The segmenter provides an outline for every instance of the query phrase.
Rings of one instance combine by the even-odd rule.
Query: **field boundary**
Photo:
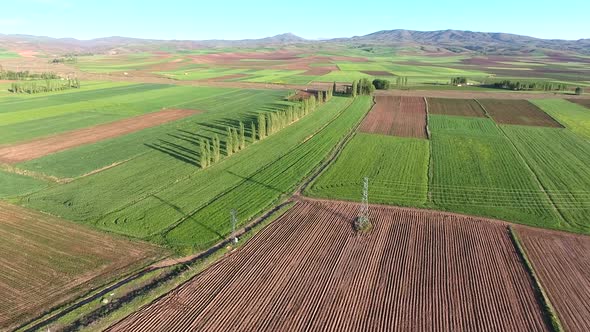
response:
[[[296,191],[294,195],[298,197],[304,195],[305,190],[314,183],[317,178],[326,171],[331,164],[337,160],[343,150],[350,141],[356,134],[358,129],[366,117],[372,109],[376,104],[375,98],[373,96],[372,100],[373,104],[372,104],[370,109],[359,121],[342,140],[338,143],[325,161],[321,163],[317,170],[314,171],[311,176],[306,179]]]
[[[36,331],[54,322],[72,312],[93,301],[101,298],[109,293],[127,285],[135,280],[140,278],[148,273],[171,267],[178,267],[178,270],[173,271],[154,281],[136,290],[124,297],[117,309],[121,307],[128,302],[159,286],[163,283],[171,280],[180,275],[187,270],[191,269],[190,264],[193,264],[200,260],[208,258],[224,248],[227,245],[231,245],[231,239],[228,238],[218,242],[213,246],[208,249],[196,254],[176,259],[172,258],[165,258],[137,270],[113,283],[108,283],[100,287],[93,289],[75,301],[71,302],[71,306],[64,304],[49,311],[21,325],[14,330],[22,330],[28,332]],[[279,217],[288,211],[292,206],[287,209],[277,216],[275,214],[294,202],[292,199],[287,199],[266,212],[242,228],[237,230],[235,234],[239,237],[251,231],[256,227],[273,217]],[[218,263],[223,257],[211,262],[197,273],[179,284],[174,286],[172,289],[176,288],[198,276],[201,272],[213,265]],[[144,305],[147,305],[168,294],[170,291],[166,291]],[[45,319],[40,319],[46,315],[51,315]],[[51,311],[60,311],[52,315]]]
[[[426,129],[429,148],[428,164],[427,177],[427,201],[429,205],[433,204],[432,194],[431,189],[430,182],[434,176],[432,152],[432,135],[429,128],[429,106],[427,98],[423,97],[425,102],[426,108]]]
[[[516,250],[517,254],[521,260],[532,282],[537,298],[543,309],[546,322],[554,332],[560,332],[564,331],[559,318],[539,278],[536,273],[531,261],[530,261],[526,252],[516,231],[512,225],[508,225],[508,230],[512,241]]]
[[[567,225],[568,224],[565,217],[557,207],[552,197],[547,193],[547,189],[544,187],[537,174],[528,163],[524,157],[521,152],[510,138],[506,133],[502,127],[502,126],[495,122],[488,112],[486,108],[478,101],[480,100],[475,99],[482,108],[487,117],[493,121],[496,126],[502,133],[505,138],[510,144],[516,152],[520,159],[533,176],[539,188],[543,193],[550,203],[553,209],[557,214],[560,219],[560,221]]]
[[[155,127],[179,120],[200,113],[200,111],[194,110],[178,110],[162,110],[101,124],[38,138],[27,141],[0,147],[0,161],[11,164],[32,160],[56,153],[69,150],[76,147],[88,145],[134,133],[142,130]]]

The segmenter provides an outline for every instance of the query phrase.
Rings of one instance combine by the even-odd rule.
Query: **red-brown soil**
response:
[[[395,76],[391,73],[386,71],[360,71],[363,73],[373,76]]]
[[[504,124],[508,124],[550,127],[560,128],[564,127],[540,109],[535,105],[526,100],[481,99],[479,101],[484,108],[488,113],[497,123]]]
[[[111,327],[110,331],[360,331],[547,331],[541,309],[535,297],[531,281],[514,248],[504,223],[431,211],[379,206],[372,206],[370,210],[373,229],[365,234],[356,233],[351,226],[360,206],[354,203],[303,200],[285,215],[268,226],[243,247],[182,286]]]
[[[426,138],[426,106],[423,98],[417,97],[381,96],[375,96],[376,103],[362,123],[360,127],[360,132],[374,133],[406,137]]]
[[[16,163],[34,159],[50,154],[65,150],[82,145],[93,143],[107,139],[120,136],[180,119],[198,113],[194,110],[170,109],[134,117],[122,120],[67,132],[47,137],[35,139],[27,142],[1,147],[0,148],[0,162],[11,163]]]
[[[587,108],[590,109],[590,99],[566,99],[569,101],[578,104]]]
[[[478,117],[485,117],[485,113],[479,104],[475,100],[471,99],[458,99],[436,98],[427,98],[428,106],[428,110],[430,114],[451,115],[459,116]]]
[[[515,226],[526,252],[550,300],[553,305],[562,324],[566,331],[578,332],[590,331],[590,237],[559,232],[555,232],[520,226]]]
[[[86,228],[76,224],[6,203],[0,202],[0,298],[0,330],[9,329],[12,325],[34,317],[44,311],[82,294],[115,278],[122,273],[145,265],[161,256],[158,249],[150,245],[130,241]]]

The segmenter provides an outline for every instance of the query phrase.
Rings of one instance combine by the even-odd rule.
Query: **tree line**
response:
[[[550,91],[563,91],[568,89],[567,84],[549,82],[537,81],[519,81],[503,80],[501,81],[492,83],[491,86],[495,88],[501,89],[518,90],[527,90]]]
[[[315,91],[314,94],[285,109],[271,112],[259,113],[255,121],[250,122],[250,132],[247,136],[245,124],[240,120],[237,127],[227,126],[226,130],[225,149],[225,155],[230,156],[246,148],[248,140],[252,144],[269,136],[276,133],[314,111],[322,104],[331,99],[334,91],[331,89]],[[200,168],[206,168],[219,161],[222,155],[222,148],[219,136],[216,133],[211,140],[204,138],[199,141],[200,158],[199,162]]]
[[[80,88],[80,81],[76,78],[77,79],[55,80],[35,81],[13,82],[8,90],[9,92],[16,93],[24,93],[33,94],[38,93],[60,91],[76,88]]]
[[[55,79],[59,79],[59,76],[56,74],[51,72],[37,73],[32,73],[28,71],[17,71],[3,70],[0,65],[0,80],[30,80]]]

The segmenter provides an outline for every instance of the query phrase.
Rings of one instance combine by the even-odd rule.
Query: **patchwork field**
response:
[[[428,166],[429,144],[427,140],[358,133],[353,139],[349,142],[333,165],[307,190],[306,194],[311,196],[350,200],[359,200],[362,186],[362,181],[365,176],[370,178],[369,195],[371,202],[407,206],[422,206],[427,202],[428,180]]]
[[[169,294],[111,327],[108,331],[151,330],[248,330],[267,331],[290,330],[340,330],[355,331],[430,330],[543,331],[547,330],[529,278],[516,253],[504,224],[440,213],[379,206],[371,206],[372,231],[366,235],[354,232],[352,225],[360,207],[355,203],[306,201],[300,203],[285,215],[267,227],[241,249]]]
[[[542,100],[536,100],[530,101],[533,103],[558,121],[568,129],[589,141],[590,139],[590,111],[583,107],[562,99],[544,99]]]
[[[590,109],[590,99],[568,99],[568,101],[578,104],[588,109]]]
[[[374,133],[404,137],[426,138],[426,106],[423,98],[415,97],[410,97],[388,96],[379,95],[375,97],[375,104],[371,111],[360,126],[360,131],[367,133]]]
[[[548,296],[556,311],[565,330],[582,332],[590,330],[590,288],[590,258],[588,254],[590,250],[590,237],[557,232],[550,232],[524,227],[517,227],[516,229],[528,256]]]
[[[334,98],[320,109],[268,138],[249,146],[245,149],[204,170],[198,169],[193,161],[198,158],[194,142],[203,132],[171,130],[166,136],[178,135],[187,150],[177,147],[172,151],[154,149],[122,164],[99,173],[31,195],[22,202],[26,205],[109,231],[168,245],[179,250],[193,250],[204,249],[223,238],[230,232],[232,226],[228,222],[228,212],[233,208],[240,210],[240,225],[261,213],[280,197],[293,190],[295,185],[323,159],[333,147],[368,111],[371,101],[369,97],[357,98],[354,102],[349,98]],[[219,129],[222,138],[225,126]]]
[[[447,117],[442,123],[434,115],[430,120],[432,133],[431,146],[431,172],[429,193],[436,208],[493,217],[546,227],[560,227],[559,218],[553,210],[552,202],[536,181],[534,173],[530,171],[510,142],[500,131],[490,119]]]
[[[561,128],[563,126],[557,122],[546,113],[530,102],[526,100],[516,100],[482,99],[478,101],[484,107],[487,112],[497,123],[505,124],[537,126]]]
[[[428,108],[429,115],[430,114],[449,115],[462,116],[485,117],[485,113],[479,104],[475,100],[469,99],[456,99],[434,98],[427,98]]]
[[[197,111],[191,110],[163,110],[163,111],[151,113],[105,124],[67,132],[60,134],[4,147],[0,147],[0,162],[11,163],[16,163],[30,160],[78,146],[97,142],[111,138],[113,138],[180,119],[198,113]]]
[[[0,275],[0,295],[2,299],[0,306],[0,329],[9,328],[15,323],[37,315],[46,310],[111,280],[123,273],[146,264],[162,255],[163,250],[143,243],[132,242],[75,225],[70,222],[12,205],[0,201],[0,232],[2,240],[0,244],[0,264],[2,271]]]
[[[506,126],[502,128],[515,145],[521,155],[536,175],[550,199],[552,204],[556,207],[566,224],[560,226],[564,229],[577,232],[590,233],[590,224],[588,220],[588,212],[590,208],[590,174],[587,167],[590,163],[590,144],[567,130],[535,127],[513,126]]]

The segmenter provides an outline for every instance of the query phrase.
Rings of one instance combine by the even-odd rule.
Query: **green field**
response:
[[[47,182],[30,177],[22,175],[16,174],[11,173],[0,170],[0,199],[5,198],[9,198],[18,196],[26,194],[40,190],[48,186]]]
[[[24,169],[40,171],[46,174],[62,178],[73,178],[121,161],[125,161],[143,156],[143,160],[171,159],[171,155],[181,157],[183,151],[196,150],[199,137],[211,138],[215,134],[225,137],[227,125],[236,126],[240,120],[248,124],[256,113],[282,107],[284,91],[247,90],[200,87],[174,87],[166,89],[167,98],[149,99],[136,104],[146,110],[159,110],[163,107],[176,107],[200,110],[204,112],[177,121],[104,141],[78,147],[19,164],[17,166]],[[154,150],[154,146],[166,146],[172,149],[169,156],[158,151]],[[189,153],[183,158],[195,164],[197,156],[193,153]]]
[[[580,105],[561,99],[539,99],[530,101],[547,113],[571,131],[590,141],[590,111],[586,108]]]
[[[199,169],[192,163],[178,157],[184,149],[197,149],[186,141],[184,148],[177,147],[177,155],[172,156],[159,150],[154,150],[139,156],[121,165],[27,197],[23,204],[75,221],[91,224],[103,229],[168,245],[177,248],[192,248],[203,249],[227,235],[229,228],[227,221],[228,211],[236,207],[240,213],[240,220],[244,222],[262,211],[287,192],[320,162],[352,125],[360,120],[370,106],[370,98],[359,98],[349,108],[350,98],[335,98],[320,109],[274,135],[204,170]],[[184,228],[194,228],[194,232],[184,232]],[[244,195],[248,195],[251,199],[243,200]]]
[[[539,179],[545,190],[567,223],[563,228],[575,232],[590,233],[590,223],[588,219],[588,211],[590,207],[590,174],[587,169],[590,164],[590,143],[566,130],[558,129],[512,126],[504,126],[503,129],[515,144]]]
[[[423,206],[427,201],[428,169],[428,140],[358,133],[353,137],[336,161],[306,192],[310,196],[350,200],[359,200],[361,196],[363,177],[370,177],[369,195],[372,202],[377,203],[411,206]]]

